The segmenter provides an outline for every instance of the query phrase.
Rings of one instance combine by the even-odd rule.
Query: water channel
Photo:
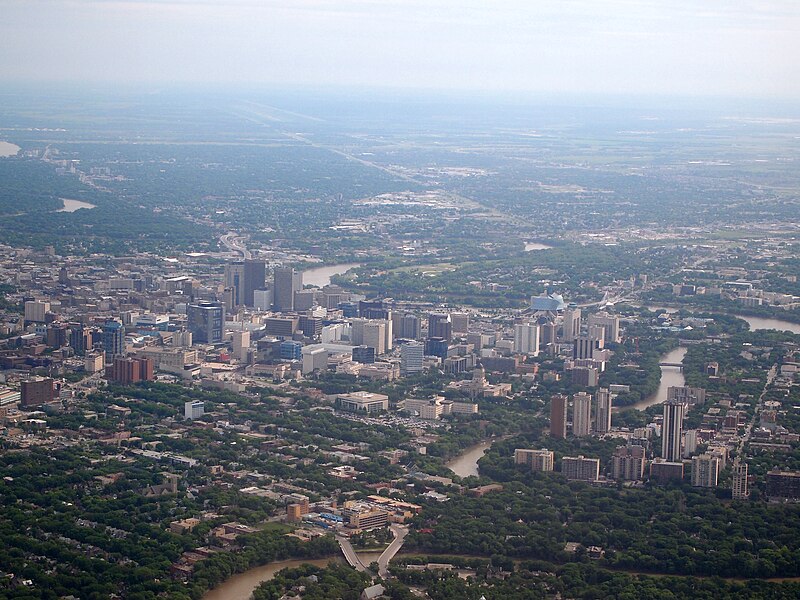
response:
[[[490,439],[481,442],[467,448],[457,457],[446,463],[446,466],[457,475],[461,477],[478,476],[478,462],[496,440]]]
[[[278,561],[261,566],[233,576],[215,588],[204,595],[202,600],[249,600],[254,590],[262,583],[271,579],[282,569],[298,567],[303,564],[310,564],[323,567],[332,561],[340,562],[344,559],[336,558]]]
[[[342,274],[353,268],[360,267],[359,263],[346,263],[348,264],[331,265],[310,269],[303,272],[303,281],[304,285],[312,285],[318,287],[323,287],[330,284],[332,276]]]
[[[96,207],[95,205],[83,201],[71,199],[62,198],[60,199],[63,203],[63,207],[55,212],[66,212],[71,213],[76,211],[80,209],[92,209]]]
[[[661,366],[661,378],[659,386],[655,393],[630,407],[643,410],[652,405],[662,403],[667,400],[667,391],[669,387],[685,385],[685,380],[681,368],[670,366]],[[660,362],[665,363],[682,363],[687,351],[686,347],[678,347],[660,357]]]

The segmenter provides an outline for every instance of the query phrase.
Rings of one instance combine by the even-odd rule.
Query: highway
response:
[[[394,524],[390,526],[390,531],[394,534],[394,539],[381,555],[378,560],[378,573],[380,577],[385,578],[388,576],[388,566],[390,562],[401,548],[409,531],[408,527]]]
[[[220,243],[231,251],[241,253],[246,260],[252,257],[251,252],[246,247],[242,241],[242,238],[237,236],[235,233],[229,233],[220,237]]]

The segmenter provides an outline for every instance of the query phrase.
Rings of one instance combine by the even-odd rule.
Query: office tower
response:
[[[239,262],[229,263],[224,266],[224,287],[231,290],[231,302],[233,307],[237,307],[244,304],[244,292],[245,266],[243,262]]]
[[[666,483],[672,481],[682,481],[684,473],[684,466],[682,462],[675,462],[667,461],[662,458],[655,458],[650,465],[650,479],[658,483]]]
[[[573,436],[578,437],[588,436],[591,431],[591,409],[592,399],[590,395],[584,392],[573,395],[573,409],[572,432]]]
[[[384,311],[388,310],[386,305],[382,299],[373,299],[371,300],[360,300],[358,303],[358,316],[364,318],[385,318],[385,314]]]
[[[680,462],[682,457],[681,451],[682,431],[682,425],[686,406],[683,402],[674,401],[668,401],[663,404],[662,447],[661,456],[665,461],[672,462]]]
[[[259,310],[266,311],[272,307],[273,301],[272,289],[266,289],[258,290],[254,290],[253,307]]]
[[[437,356],[443,360],[447,358],[449,344],[447,340],[442,338],[429,338],[425,340],[425,354],[429,356]]]
[[[521,323],[514,326],[514,348],[517,353],[537,356],[539,352],[539,325],[532,323]]]
[[[279,355],[282,360],[298,361],[302,360],[302,351],[303,345],[302,343],[290,340],[285,340],[280,343],[279,350]]]
[[[594,387],[598,385],[599,379],[599,373],[597,368],[593,367],[575,366],[570,371],[572,383],[579,386],[586,387]]]
[[[595,395],[596,400],[595,425],[595,431],[598,433],[606,433],[611,430],[612,422],[612,397],[610,391],[605,388],[599,388]]]
[[[400,347],[401,359],[401,374],[406,375],[422,372],[424,363],[424,344],[417,341],[414,341],[404,344]]]
[[[250,344],[250,331],[243,330],[241,331],[236,331],[232,332],[232,345],[234,356],[241,361],[247,361]]]
[[[298,328],[302,331],[304,336],[311,338],[316,338],[321,335],[323,327],[323,319],[318,317],[300,316],[298,323]]]
[[[551,397],[550,416],[550,436],[557,439],[562,439],[566,438],[566,431],[568,398],[564,395],[557,394]]]
[[[184,417],[189,420],[196,419],[204,415],[204,402],[200,400],[192,400],[184,403]]]
[[[569,480],[596,481],[599,477],[599,469],[600,463],[599,459],[593,458],[588,458],[582,456],[574,457],[565,456],[562,458],[561,469],[562,474]]]
[[[188,347],[192,345],[193,341],[193,337],[191,331],[183,330],[173,332],[172,341],[172,347]]]
[[[375,363],[376,351],[374,347],[363,345],[353,347],[352,356],[353,361],[362,364],[371,364]]]
[[[187,305],[187,326],[192,335],[194,342],[199,343],[216,344],[222,342],[224,330],[225,313],[223,304],[219,302],[215,302],[201,301],[202,302],[191,303]]]
[[[429,339],[436,338],[441,338],[449,342],[452,340],[452,324],[450,315],[446,313],[430,313],[428,316],[428,331],[427,336]]]
[[[397,325],[394,329],[397,338],[404,339],[409,339],[416,340],[421,338],[421,321],[419,317],[410,313],[406,313],[401,315],[395,315],[394,320]]]
[[[747,463],[740,462],[738,457],[734,462],[732,470],[732,498],[735,500],[743,500],[749,498],[748,481],[748,467]]]
[[[244,280],[242,294],[242,303],[250,307],[254,306],[254,290],[265,288],[266,274],[266,268],[265,261],[254,259],[245,259],[243,266]]]
[[[41,301],[29,300],[24,303],[24,320],[27,322],[45,322],[46,318],[46,314],[50,311],[50,303]]]
[[[644,447],[635,445],[629,446],[618,446],[615,451],[612,457],[611,469],[612,479],[621,480],[637,481],[643,479],[644,473],[645,455],[645,451]]]
[[[276,311],[286,312],[294,310],[294,293],[302,289],[302,274],[289,267],[278,267],[274,269],[273,278],[273,306]]]
[[[323,371],[327,370],[329,354],[325,348],[320,346],[314,347],[307,346],[302,349],[303,366],[302,371],[304,375],[316,371]]]
[[[769,500],[787,500],[796,501],[800,500],[800,471],[781,471],[774,469],[766,473],[766,495]]]
[[[456,313],[451,313],[452,329],[453,333],[455,333],[463,335],[467,333],[469,329],[469,313],[454,312]]]
[[[515,449],[515,464],[520,465],[526,465],[530,467],[531,471],[538,472],[548,472],[553,471],[554,465],[554,452],[546,449]]]
[[[705,453],[692,458],[692,485],[696,487],[716,487],[718,483],[718,479],[720,467],[720,459]]]
[[[567,342],[571,342],[581,333],[581,311],[574,303],[570,303],[563,314],[562,339]]]
[[[114,320],[107,320],[102,327],[102,335],[103,347],[105,354],[106,362],[112,362],[113,356],[125,355],[125,329],[121,322]]]
[[[620,339],[619,317],[610,315],[606,313],[596,313],[588,316],[588,327],[599,326],[603,327],[605,335],[604,336],[606,342],[613,343],[618,343]]]
[[[371,320],[363,324],[362,344],[374,348],[376,355],[383,355],[386,351],[386,321]]]

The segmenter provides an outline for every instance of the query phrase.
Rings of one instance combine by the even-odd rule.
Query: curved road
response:
[[[409,534],[409,527],[394,524],[390,526],[390,531],[394,534],[394,539],[378,559],[378,573],[380,577],[385,578],[388,576],[388,565],[403,545],[405,537]]]

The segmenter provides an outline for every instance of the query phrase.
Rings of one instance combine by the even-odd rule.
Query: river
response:
[[[655,393],[630,407],[642,410],[652,405],[661,403],[666,401],[668,388],[674,386],[681,386],[685,385],[685,380],[681,368],[666,366],[661,366],[661,378],[659,386]],[[678,347],[660,357],[660,362],[678,363],[682,362],[687,350],[685,347]]]
[[[768,318],[740,315],[733,315],[748,322],[751,331],[759,329],[772,329],[782,331],[789,331],[796,334],[800,334],[800,324],[794,323],[787,321],[772,318]]]
[[[348,263],[346,264],[332,265],[310,269],[303,272],[303,281],[304,285],[312,285],[318,287],[323,287],[330,284],[332,276],[342,274],[353,268],[360,267],[359,263]]]
[[[323,567],[332,561],[342,562],[342,558],[336,557],[334,558],[298,560],[287,560],[270,563],[233,576],[203,596],[202,600],[249,600],[254,590],[263,582],[273,578],[282,569],[298,567],[303,564],[310,564]]]
[[[446,466],[457,475],[461,477],[478,476],[478,462],[495,440],[485,440],[468,448],[458,456],[447,463]]]
[[[8,142],[0,141],[0,158],[9,157],[17,155],[21,148],[14,144]]]
[[[95,205],[82,201],[78,200],[62,198],[60,200],[62,201],[64,206],[55,212],[66,212],[71,213],[76,211],[80,209],[92,209],[96,207]]]

